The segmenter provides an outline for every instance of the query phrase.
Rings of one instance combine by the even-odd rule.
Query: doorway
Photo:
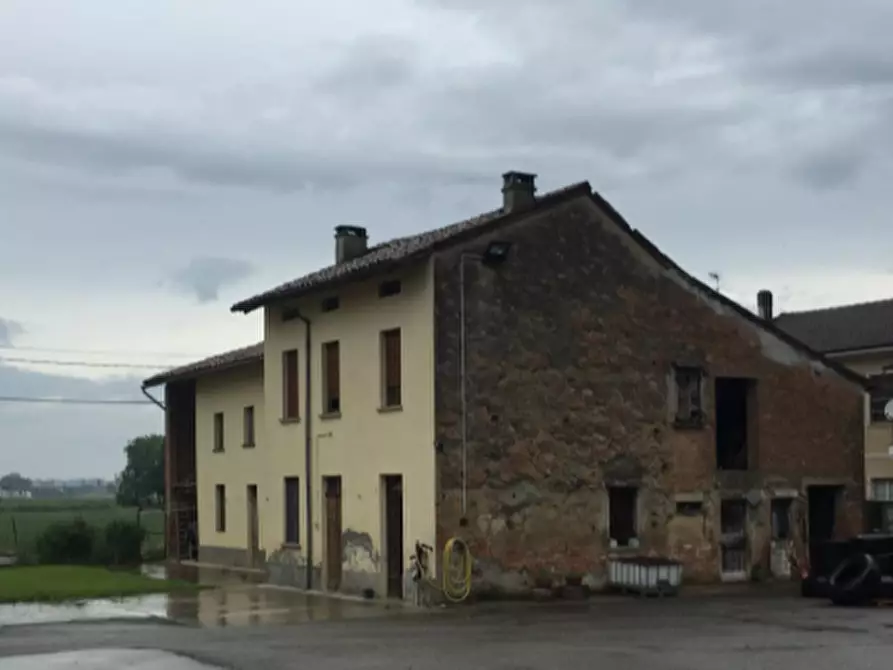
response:
[[[342,550],[342,485],[340,476],[329,476],[323,478],[323,483],[326,515],[325,520],[325,570],[326,588],[331,591],[337,591],[341,587],[343,555]]]
[[[809,486],[807,490],[808,512],[808,529],[809,557],[810,565],[814,565],[820,554],[817,548],[826,542],[833,539],[835,534],[837,501],[840,487],[834,486],[823,485],[819,486]]]
[[[403,484],[401,475],[384,475],[383,482],[385,505],[385,533],[387,584],[387,597],[392,598],[403,598],[403,553],[404,539],[403,516]]]
[[[732,499],[721,501],[720,513],[721,519],[721,577],[723,581],[741,581],[748,579],[747,554],[748,548],[746,527],[747,515],[747,505],[746,500]]]
[[[249,566],[254,567],[257,565],[259,552],[259,522],[257,485],[249,484],[246,490],[247,508],[248,556]]]

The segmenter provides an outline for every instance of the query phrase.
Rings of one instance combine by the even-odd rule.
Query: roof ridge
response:
[[[479,226],[534,213],[540,206],[550,206],[563,199],[593,192],[588,181],[580,181],[545,193],[537,197],[533,207],[517,211],[508,211],[501,207],[441,226],[385,241],[370,248],[362,255],[342,263],[329,264],[240,301],[231,306],[231,311],[247,313],[272,301],[294,298],[306,293],[339,283],[355,281],[382,271],[393,264],[408,262],[431,254],[444,245],[464,237],[466,230],[470,233]]]

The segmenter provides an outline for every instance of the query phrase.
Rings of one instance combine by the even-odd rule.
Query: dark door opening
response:
[[[258,563],[259,545],[259,522],[257,485],[247,485],[246,493],[247,503],[248,527],[248,534],[249,566],[253,567]]]
[[[839,487],[833,486],[809,486],[807,490],[808,502],[808,535],[810,564],[815,565],[820,553],[819,547],[824,543],[834,538],[836,521],[836,510]]]
[[[749,466],[748,403],[752,381],[748,379],[718,377],[715,382],[716,446],[716,456],[717,468],[721,470],[747,470]]]
[[[326,586],[328,590],[337,591],[341,587],[342,569],[342,502],[341,477],[337,476],[323,477],[323,483],[326,506],[326,535],[325,550]]]
[[[745,500],[722,500],[721,505],[721,571],[723,579],[730,580],[747,579],[747,534],[746,530],[747,504]]]
[[[404,540],[402,475],[388,475],[383,477],[385,493],[385,522],[386,544],[387,592],[388,597],[395,598],[403,598],[403,550]]]

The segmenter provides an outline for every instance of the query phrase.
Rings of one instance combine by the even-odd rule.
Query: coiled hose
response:
[[[456,603],[464,601],[471,594],[473,560],[467,544],[461,538],[453,537],[446,542],[443,553],[443,581],[442,590],[445,597],[450,601]]]

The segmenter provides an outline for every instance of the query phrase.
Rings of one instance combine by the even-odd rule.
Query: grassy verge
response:
[[[155,579],[131,572],[116,571],[95,567],[67,566],[26,566],[0,569],[0,603],[23,602],[60,602],[72,600],[119,597],[155,593],[191,592],[200,588],[194,584],[180,581]]]

